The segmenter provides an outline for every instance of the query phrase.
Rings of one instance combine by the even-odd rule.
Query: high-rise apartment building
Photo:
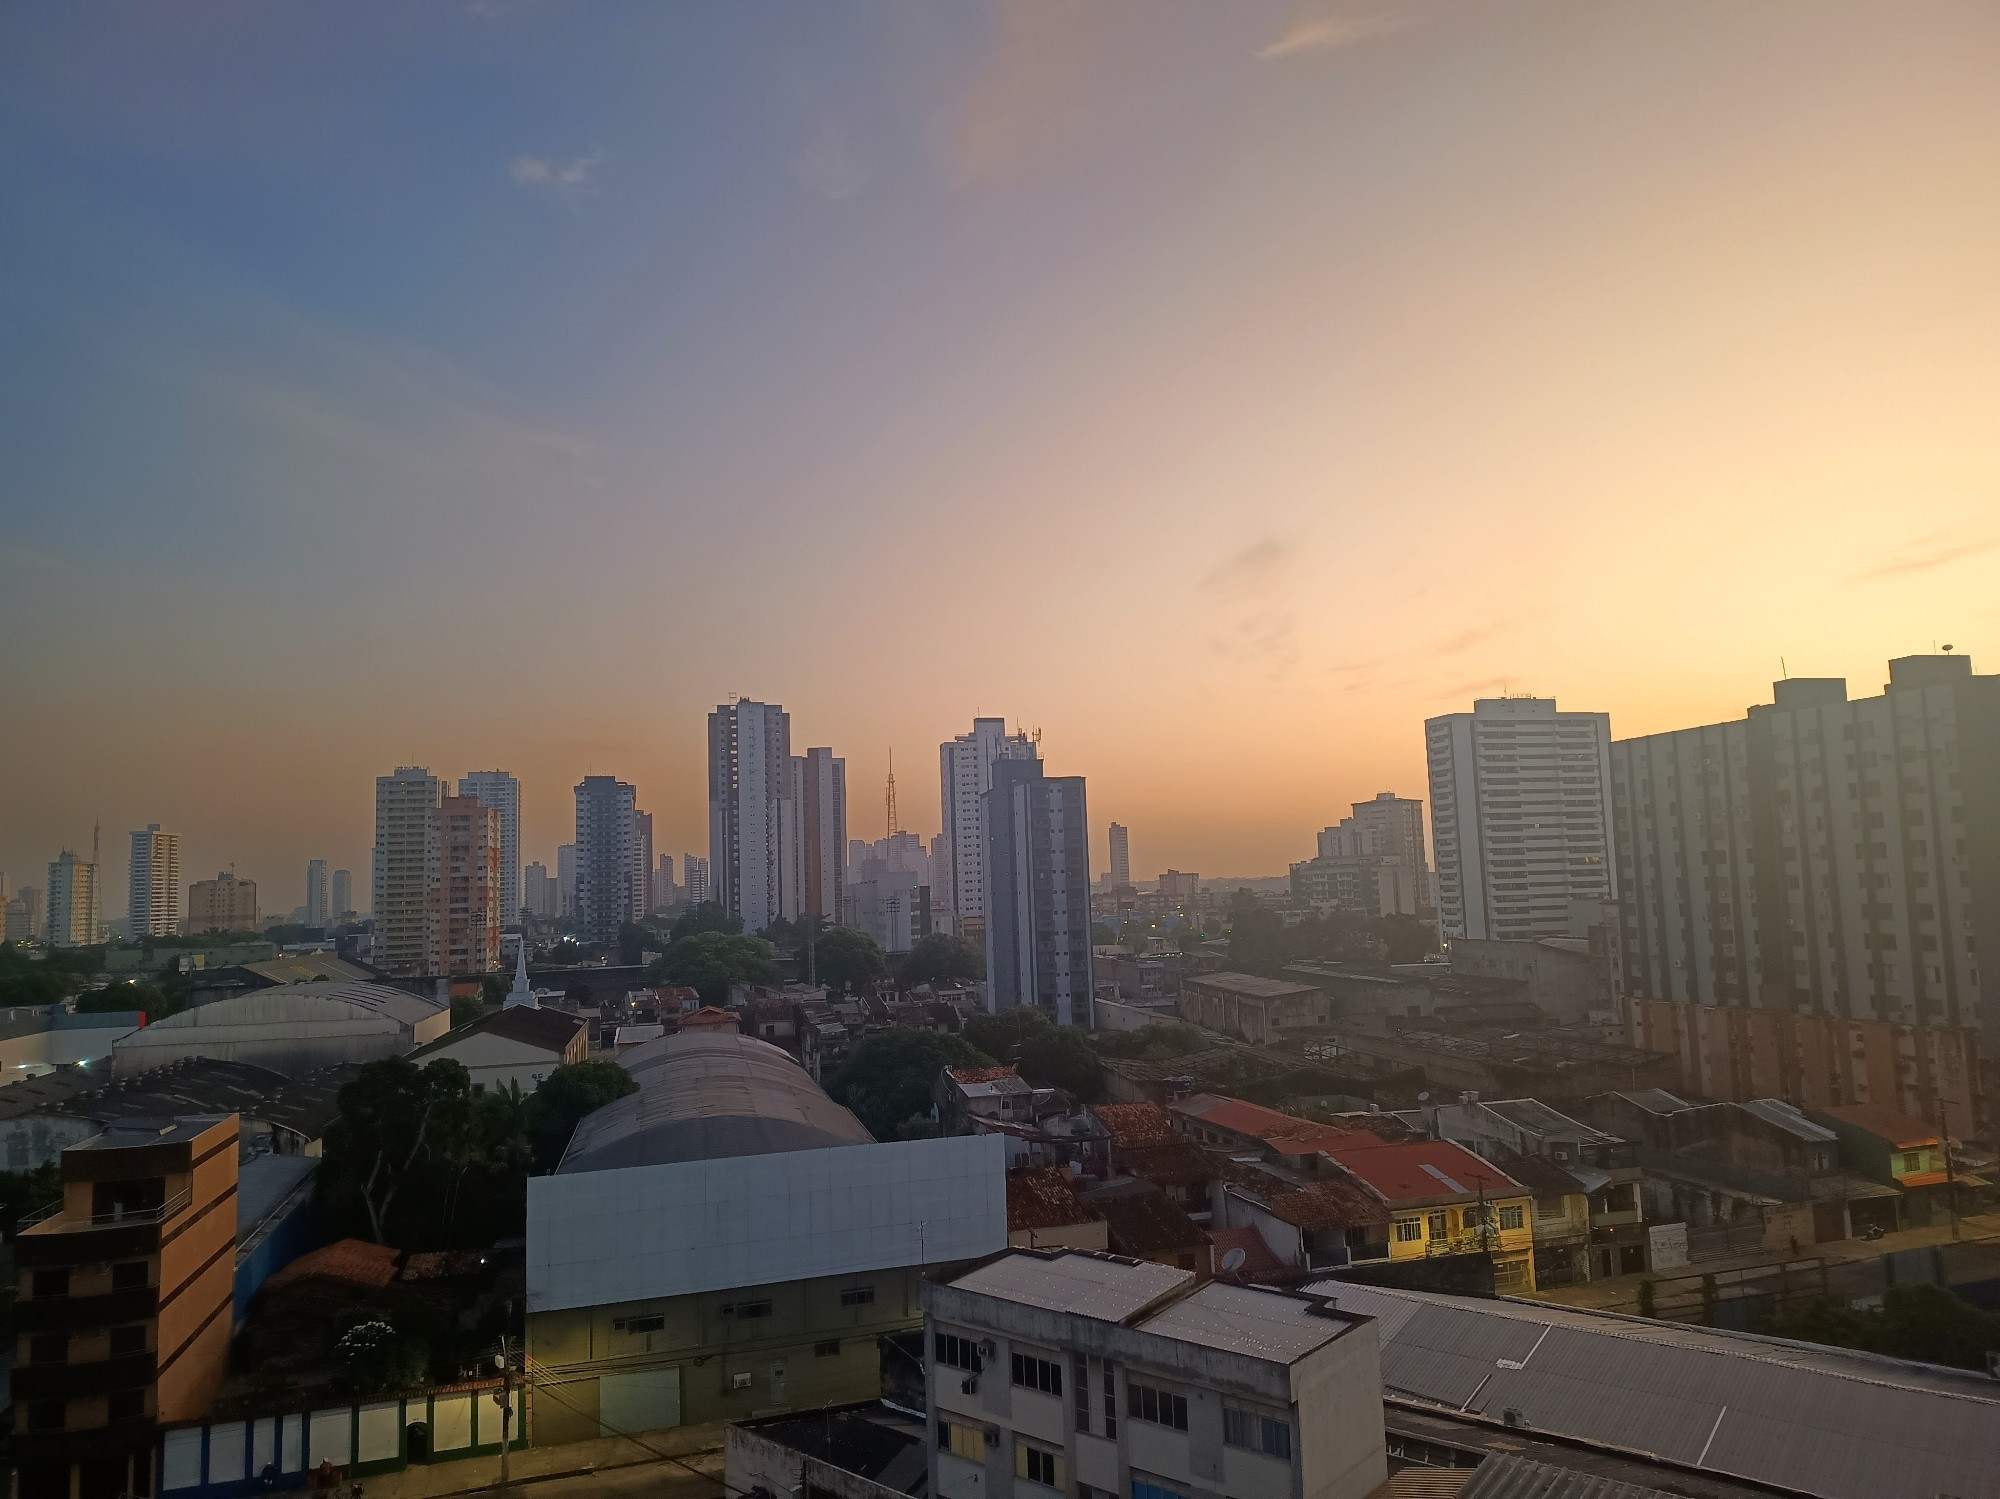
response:
[[[325,929],[330,923],[327,861],[323,859],[308,860],[306,875],[305,919],[308,926]]]
[[[400,767],[392,774],[376,778],[375,837],[372,853],[372,898],[375,923],[372,952],[373,965],[395,975],[431,975],[441,973],[442,955],[435,944],[438,929],[431,919],[431,893],[439,878],[438,826],[434,815],[440,800],[441,780],[422,767]]]
[[[639,916],[650,913],[654,908],[653,816],[648,812],[634,811],[633,818],[634,905]]]
[[[40,889],[32,885],[25,885],[18,888],[5,903],[4,940],[11,943],[38,940],[42,934]]]
[[[331,918],[336,924],[351,921],[359,914],[353,903],[351,870],[337,869],[333,872],[331,884]]]
[[[1088,822],[1083,777],[1046,777],[1039,759],[1007,758],[996,761],[984,803],[987,826],[983,855],[985,885],[982,895],[989,1009],[995,1012],[1034,1005],[1058,1025],[1093,1026],[1093,999]]]
[[[94,945],[99,939],[101,922],[98,868],[95,862],[83,859],[73,851],[65,850],[48,867],[47,916],[47,942],[54,947],[77,947]]]
[[[1505,698],[1476,701],[1473,711],[1428,719],[1426,731],[1436,864],[1437,904],[1443,938],[1526,939],[1570,934],[1572,901],[1605,901],[1616,885],[1610,837],[1609,730],[1607,714],[1560,712],[1552,699]]]
[[[834,924],[842,920],[847,835],[847,809],[844,758],[834,756],[830,748],[809,748],[803,760],[802,849],[804,880],[801,910]]]
[[[1352,804],[1352,815],[1318,833],[1316,859],[1292,867],[1293,894],[1316,905],[1380,916],[1423,914],[1432,908],[1431,880],[1425,845],[1422,802],[1383,791],[1370,801]]]
[[[940,771],[942,827],[948,841],[949,870],[941,882],[947,892],[954,932],[972,938],[983,930],[986,887],[984,854],[987,824],[982,799],[993,783],[993,766],[1002,761],[1037,761],[1039,747],[1027,733],[1008,734],[1001,718],[978,718],[971,732],[941,746]],[[933,883],[939,883],[939,871],[933,871]]]
[[[1128,829],[1124,825],[1114,822],[1109,825],[1109,872],[1110,884],[1114,887],[1130,886],[1131,882]]]
[[[458,796],[473,796],[499,815],[501,831],[501,880],[499,910],[503,926],[518,922],[523,908],[520,881],[520,782],[514,775],[501,770],[469,772],[458,781]]]
[[[187,931],[192,934],[211,932],[254,932],[260,929],[256,882],[239,878],[232,871],[222,871],[212,880],[196,881],[188,887]]]
[[[557,914],[556,880],[550,875],[545,865],[539,861],[532,861],[525,866],[522,882],[523,909],[528,916],[546,919],[551,918]]]
[[[674,856],[667,854],[659,854],[655,865],[653,881],[653,908],[658,911],[672,907],[677,902],[677,887]]]
[[[1873,1102],[1933,1120],[1944,1108],[1958,1131],[1971,1128],[1977,1093],[1977,1051],[2000,1048],[2000,812],[2000,676],[1974,676],[1969,657],[1947,654],[1895,659],[1883,694],[1851,701],[1840,678],[1778,681],[1772,703],[1751,708],[1742,720],[1619,741],[1610,750],[1623,978],[1636,1040],[1681,1055],[1687,1088],[1723,1098],[1772,1094],[1811,1106]]]
[[[440,876],[430,892],[430,923],[433,929],[425,944],[438,953],[438,974],[459,975],[495,972],[500,968],[501,899],[503,834],[500,813],[474,795],[444,796],[433,813]]]
[[[789,749],[789,717],[780,706],[744,700],[719,706],[709,715],[710,874],[713,899],[742,921],[745,931],[759,932],[785,913],[787,887],[792,886],[798,857],[796,788],[803,776],[795,774]]]
[[[689,853],[683,855],[682,861],[685,877],[686,899],[689,905],[698,906],[714,899],[710,876],[711,872],[709,859]]]
[[[588,776],[575,787],[575,920],[585,940],[602,944],[616,944],[621,926],[637,919],[639,894],[634,850],[637,836],[635,788],[610,776]]]
[[[132,831],[128,895],[129,933],[134,938],[174,934],[179,931],[181,894],[178,834],[162,831],[160,824],[150,824],[145,829]]]
[[[566,919],[574,918],[576,912],[576,844],[570,843],[557,846],[557,916]]]

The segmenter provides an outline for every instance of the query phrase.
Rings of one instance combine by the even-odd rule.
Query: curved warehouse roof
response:
[[[559,1174],[874,1143],[872,1138],[849,1111],[832,1101],[790,1057],[777,1047],[737,1032],[711,1031],[670,1035],[635,1048],[620,1060],[639,1084],[639,1091],[596,1111],[580,1122],[558,1170]]]

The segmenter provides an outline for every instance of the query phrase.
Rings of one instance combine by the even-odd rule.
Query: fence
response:
[[[164,1499],[227,1499],[264,1490],[267,1471],[275,1476],[274,1488],[304,1488],[311,1473],[326,1462],[341,1474],[366,1475],[398,1471],[412,1464],[453,1461],[500,1452],[503,1414],[498,1380],[382,1400],[255,1419],[168,1428],[163,1432],[157,1493]],[[516,1389],[509,1447],[526,1447],[523,1392]]]

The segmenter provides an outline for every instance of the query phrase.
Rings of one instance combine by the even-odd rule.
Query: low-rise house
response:
[[[729,1495],[811,1496],[815,1499],[922,1499],[929,1491],[924,1420],[880,1402],[862,1402],[807,1413],[760,1417],[725,1427],[723,1487]]]
[[[1010,1246],[1032,1248],[1071,1248],[1101,1250],[1107,1249],[1107,1230],[1103,1215],[1083,1202],[1074,1174],[1062,1166],[1042,1166],[1009,1170],[1006,1180],[1008,1239]]]
[[[1326,1025],[1329,1008],[1325,996],[1311,985],[1235,972],[1185,976],[1181,984],[1180,1011],[1183,1018],[1196,1025],[1259,1044],[1277,1041],[1287,1032]]]
[[[1175,1127],[1174,1116],[1156,1102],[1100,1104],[1089,1110],[1108,1138],[1110,1169],[1149,1182],[1159,1188],[1198,1223],[1207,1223],[1210,1214],[1213,1184],[1220,1173],[1218,1158]]]
[[[1339,1173],[1297,1184],[1265,1172],[1240,1169],[1218,1185],[1213,1233],[1219,1245],[1222,1234],[1244,1229],[1255,1231],[1273,1258],[1289,1269],[1312,1270],[1339,1268],[1354,1263],[1390,1259],[1391,1214],[1381,1199]]]
[[[1810,1117],[1835,1132],[1841,1160],[1845,1168],[1879,1183],[1891,1184],[1904,1193],[1904,1222],[1924,1224],[1951,1210],[1950,1196],[1957,1193],[1960,1212],[1971,1208],[1970,1193],[1989,1185],[1986,1179],[1954,1166],[1947,1158],[1947,1142],[1937,1130],[1922,1120],[1883,1105],[1857,1104],[1814,1110]]]
[[[1112,1253],[1194,1272],[1202,1280],[1212,1275],[1211,1242],[1207,1233],[1164,1192],[1145,1183],[1111,1184],[1086,1196],[1087,1205],[1103,1216],[1107,1227],[1108,1246]]]
[[[1183,1132],[1211,1149],[1264,1153],[1308,1173],[1318,1168],[1319,1159],[1335,1146],[1373,1137],[1364,1131],[1318,1123],[1241,1100],[1200,1093],[1169,1105],[1169,1111]]]
[[[1583,1283],[1591,1279],[1591,1195],[1582,1181],[1568,1168],[1547,1156],[1507,1151],[1499,1153],[1494,1160],[1508,1176],[1532,1192],[1531,1220],[1536,1289],[1546,1289]]]
[[[941,1131],[946,1134],[969,1133],[975,1120],[1026,1125],[1033,1122],[1034,1089],[1010,1066],[945,1068],[941,1071],[934,1088],[934,1102]]]
[[[1486,1253],[1492,1261],[1496,1289],[1507,1295],[1535,1290],[1531,1192],[1527,1187],[1453,1141],[1412,1141],[1392,1144],[1378,1140],[1337,1145],[1326,1153],[1334,1164],[1386,1206],[1391,1212],[1390,1259],[1402,1260],[1449,1254]]]
[[[589,1029],[586,1021],[563,1012],[525,1004],[487,1014],[412,1052],[410,1060],[421,1066],[443,1058],[465,1066],[476,1093],[516,1088],[523,1094],[533,1093],[558,1066],[589,1059]]]

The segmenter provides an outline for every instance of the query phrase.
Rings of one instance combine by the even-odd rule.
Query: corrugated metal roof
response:
[[[1270,1290],[1211,1282],[1135,1325],[1144,1331],[1276,1362],[1291,1363],[1349,1331],[1357,1323],[1346,1317],[1327,1317],[1314,1302]]]
[[[952,1288],[1055,1311],[1121,1323],[1162,1298],[1194,1281],[1192,1272],[1156,1264],[1073,1251],[1053,1254],[1017,1252],[1001,1256],[949,1281]]]
[[[1495,1421],[1514,1410],[1531,1431],[1653,1456],[1722,1474],[1842,1499],[2000,1496],[2000,1388],[1980,1375],[1746,1335],[1511,1301],[1480,1301],[1326,1281],[1308,1289],[1332,1296],[1341,1308],[1376,1316],[1384,1345],[1384,1384],[1397,1393]]]
[[[1781,1100],[1765,1098],[1749,1100],[1738,1105],[1754,1116],[1807,1141],[1818,1143],[1833,1143],[1838,1139],[1833,1131],[1809,1119],[1796,1107]]]
[[[1461,1499],[1671,1499],[1674,1491],[1629,1483],[1597,1474],[1540,1463],[1515,1454],[1494,1453],[1473,1470],[1457,1470],[1470,1480],[1457,1492]]]

